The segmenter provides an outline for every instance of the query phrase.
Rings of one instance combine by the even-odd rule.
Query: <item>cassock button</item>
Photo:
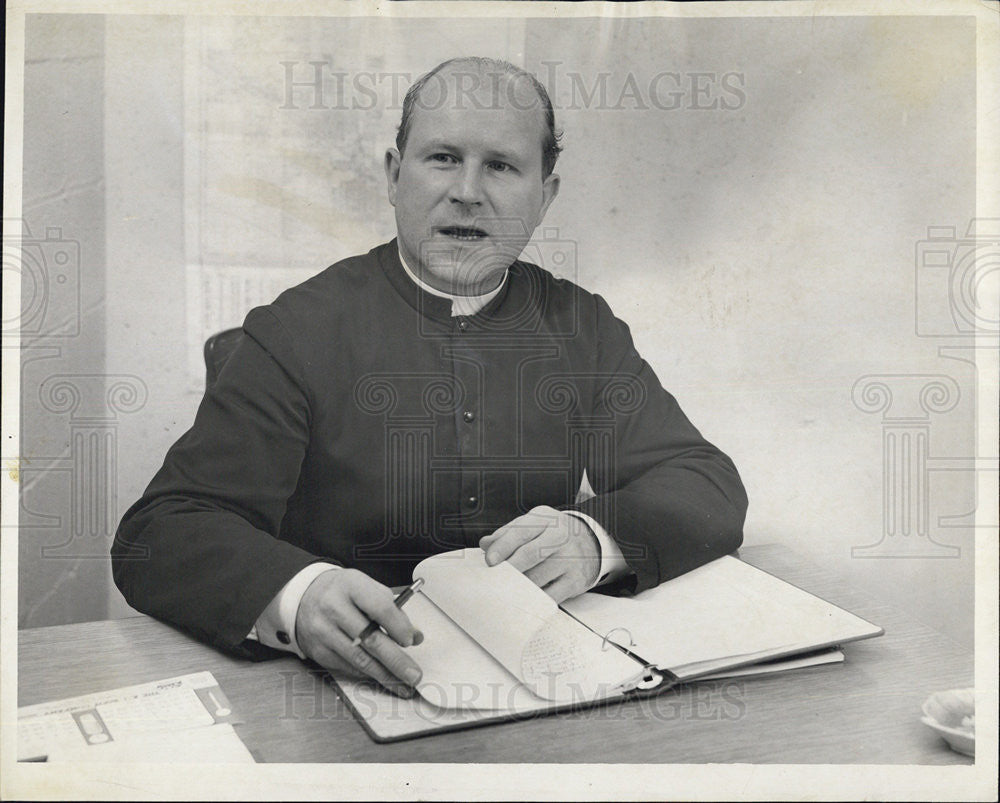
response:
[[[467,330],[468,326],[468,322],[465,320],[460,320],[458,324],[460,330],[463,331]]]
[[[469,507],[475,507],[478,502],[477,496],[473,495],[467,498],[466,502]]]
[[[283,645],[288,645],[291,643],[291,639],[285,631],[279,630],[275,632],[277,638]]]
[[[465,422],[470,423],[475,420],[475,414],[471,411],[465,411],[463,414],[463,418]]]

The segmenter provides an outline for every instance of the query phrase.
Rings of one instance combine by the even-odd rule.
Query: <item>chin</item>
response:
[[[484,283],[490,283],[491,287],[502,278],[503,274],[517,256],[494,250],[468,255],[456,262],[453,275],[463,286],[476,288]]]
[[[474,295],[489,291],[501,278],[509,263],[502,260],[481,260],[460,260],[448,267],[442,266],[435,266],[434,272],[440,281],[450,286],[455,293],[467,295]]]
[[[422,262],[437,279],[459,291],[471,293],[478,293],[482,284],[493,279],[498,281],[506,269],[516,258],[518,254],[513,254],[512,249],[488,242],[444,244],[437,242],[434,247],[425,249],[422,254]]]

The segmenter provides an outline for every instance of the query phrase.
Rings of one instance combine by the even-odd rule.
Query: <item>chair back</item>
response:
[[[206,368],[206,388],[214,384],[225,363],[237,347],[243,336],[243,328],[233,328],[216,333],[207,339],[204,346],[204,357]]]

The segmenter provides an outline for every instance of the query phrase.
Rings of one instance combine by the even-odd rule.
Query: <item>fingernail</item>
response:
[[[411,667],[404,670],[404,677],[412,686],[419,682],[421,678],[421,674],[419,670]]]
[[[407,698],[411,698],[415,695],[415,690],[410,686],[400,685],[393,690],[400,696]]]
[[[486,564],[489,566],[493,566],[496,562],[496,558],[495,553],[487,552],[485,558]]]
[[[415,630],[413,636],[412,642],[412,646],[418,645],[422,643],[424,639],[424,635],[420,630]]]

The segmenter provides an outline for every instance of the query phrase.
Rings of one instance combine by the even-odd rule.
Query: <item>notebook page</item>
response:
[[[634,651],[646,659],[681,676],[729,665],[879,634],[881,629],[858,617],[728,555],[631,598],[615,598],[589,593],[563,603],[563,608],[601,634],[622,626],[628,629],[635,644]]]
[[[456,624],[482,646],[484,650],[541,697],[559,701],[592,699],[633,680],[641,673],[642,666],[615,648],[603,649],[602,639],[565,615],[548,595],[507,562],[488,567],[482,549],[472,548],[434,556],[423,561],[414,569],[413,577],[425,579],[424,593]]]
[[[434,605],[422,592],[418,592],[406,603],[405,612],[411,621],[424,635],[424,642],[404,650],[421,668],[424,676],[416,688],[421,697],[433,706],[444,709],[481,710],[528,710],[542,706],[543,702]]]
[[[601,639],[560,611],[550,619],[543,628],[536,632],[526,646],[522,655],[521,678],[540,697],[563,701],[585,701],[608,695],[623,686],[630,687],[639,681],[644,673],[644,666],[611,645],[605,645]]]
[[[520,672],[522,651],[530,639],[558,609],[556,603],[509,563],[503,562],[492,568],[486,565],[484,552],[477,547],[436,555],[421,562],[414,568],[413,579],[424,578],[423,592],[461,628],[507,669],[516,675]]]

